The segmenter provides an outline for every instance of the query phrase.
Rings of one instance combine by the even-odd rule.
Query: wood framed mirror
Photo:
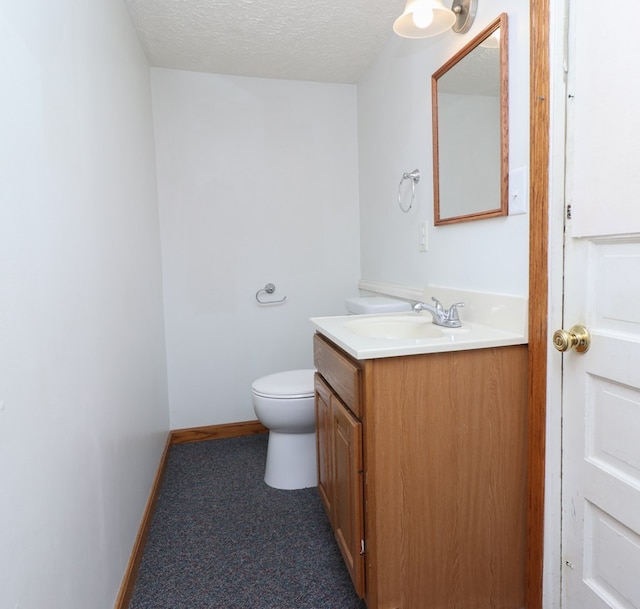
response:
[[[508,215],[508,177],[509,173],[508,124],[508,43],[507,14],[503,13],[432,75],[434,219],[435,226]]]

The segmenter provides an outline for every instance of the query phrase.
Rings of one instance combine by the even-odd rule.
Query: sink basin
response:
[[[443,336],[442,328],[433,325],[430,319],[417,316],[397,316],[389,317],[383,316],[379,317],[368,317],[345,322],[344,326],[356,335],[373,338],[384,339],[418,339],[439,338]]]

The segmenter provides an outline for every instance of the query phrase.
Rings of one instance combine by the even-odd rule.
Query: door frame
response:
[[[545,557],[554,549],[545,547],[545,497],[547,438],[548,346],[550,300],[549,229],[550,111],[552,107],[550,73],[550,0],[530,0],[530,175],[529,308],[529,326],[528,449],[527,554],[525,604],[526,609],[543,609],[543,582],[549,590],[552,598],[556,597],[553,583],[547,584],[544,577]],[[546,538],[549,546],[554,543],[548,530]],[[551,499],[556,492],[550,492]]]

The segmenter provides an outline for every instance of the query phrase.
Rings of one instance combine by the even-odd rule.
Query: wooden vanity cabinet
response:
[[[527,349],[525,345],[357,361],[318,333],[314,338],[316,377],[319,491],[358,593],[365,598],[368,609],[520,609],[525,604]],[[361,530],[364,535],[364,557],[359,554]],[[364,582],[357,573],[364,560]]]
[[[323,380],[316,374],[315,386],[316,394],[316,429],[318,445],[318,490],[336,537],[337,542],[356,590],[360,597],[364,597],[364,567],[363,470],[362,425]]]

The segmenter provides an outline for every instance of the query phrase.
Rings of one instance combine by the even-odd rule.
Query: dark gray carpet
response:
[[[367,609],[356,595],[315,488],[287,491],[272,489],[263,480],[268,435],[262,435],[177,445],[171,448],[164,480],[129,609]]]

